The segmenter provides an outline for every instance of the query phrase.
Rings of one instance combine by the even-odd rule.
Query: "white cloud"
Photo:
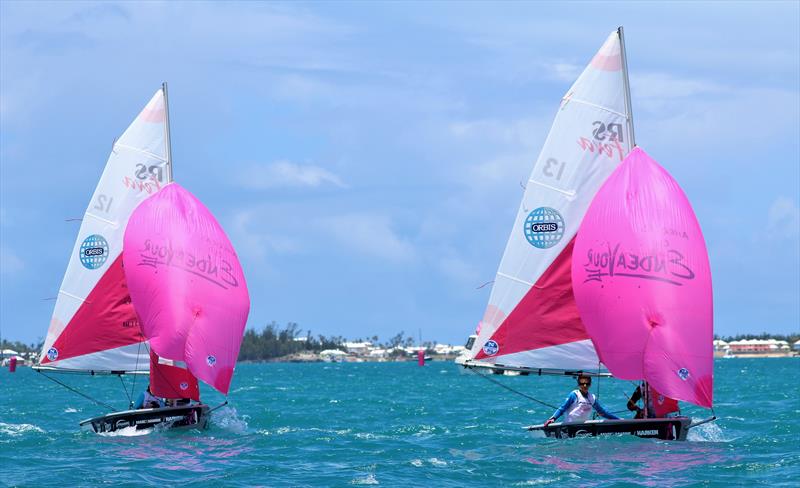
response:
[[[0,274],[8,275],[16,273],[24,269],[25,268],[25,264],[22,259],[18,257],[15,253],[6,247],[0,247]]]
[[[779,240],[796,240],[800,234],[800,209],[793,199],[784,196],[780,196],[773,201],[768,211],[767,230],[768,235],[773,238]]]
[[[237,180],[243,187],[258,189],[264,189],[280,187],[318,187],[327,183],[343,188],[347,187],[337,175],[321,167],[310,165],[302,165],[286,161],[279,161],[269,164],[255,164],[241,172]]]
[[[476,140],[507,144],[515,144],[526,147],[530,147],[533,141],[537,142],[546,135],[548,124],[542,119],[525,118],[508,121],[495,119],[462,120],[451,123],[449,129],[451,135],[459,139]]]
[[[659,100],[681,98],[713,94],[722,94],[730,91],[730,89],[719,84],[705,80],[690,78],[681,78],[661,73],[647,73],[641,74],[637,73],[632,82],[632,88],[635,92],[637,100]]]
[[[555,62],[557,63],[543,64],[541,65],[544,72],[550,79],[571,83],[575,81],[585,67],[580,65],[564,62]]]
[[[436,265],[444,275],[456,282],[468,285],[473,285],[479,281],[479,274],[477,269],[470,263],[454,255],[444,256],[436,260]]]
[[[408,261],[415,258],[415,250],[411,243],[396,234],[392,228],[392,223],[388,217],[382,215],[353,213],[325,218],[319,221],[320,227],[340,243],[348,247],[364,254],[395,261]]]
[[[271,221],[269,213],[262,209],[239,210],[233,217],[233,235],[235,239],[237,251],[240,255],[251,257],[259,261],[264,261],[269,254],[293,254],[301,251],[301,247],[297,241],[286,235],[281,235],[264,229],[263,221]]]

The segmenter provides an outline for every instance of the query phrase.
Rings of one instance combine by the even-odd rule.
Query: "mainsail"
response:
[[[711,278],[708,255],[700,226],[685,195],[674,179],[638,146],[607,180],[596,196],[585,216],[576,240],[572,261],[572,273],[575,296],[581,316],[603,362],[616,378],[631,380],[644,379],[663,395],[711,408],[713,399],[713,319]]]
[[[599,360],[579,316],[572,290],[570,269],[574,237],[589,204],[603,182],[628,153],[633,140],[621,28],[611,33],[601,48],[565,95],[543,148],[533,168],[493,285],[488,305],[479,326],[478,337],[472,350],[472,364],[494,365],[555,370],[600,370]]]
[[[223,393],[227,394],[241,343],[250,305],[249,296],[243,272],[234,249],[221,227],[207,208],[195,197],[176,183],[171,183],[139,205],[132,215],[125,230],[123,258],[131,299],[140,318],[143,333],[149,339],[151,348],[159,357],[184,363],[190,373]]]
[[[39,360],[41,367],[65,370],[126,373],[148,371],[149,357],[129,295],[123,270],[122,255],[123,233],[130,216],[136,206],[171,180],[169,163],[168,130],[164,87],[154,96],[114,145],[104,170],[86,211],[58,295],[50,325]]]

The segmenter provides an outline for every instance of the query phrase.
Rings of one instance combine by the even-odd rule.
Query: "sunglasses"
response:
[[[591,382],[579,382],[579,385],[582,386],[591,386]]]

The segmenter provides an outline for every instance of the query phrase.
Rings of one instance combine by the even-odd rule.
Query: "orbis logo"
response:
[[[92,270],[100,268],[107,260],[109,253],[109,246],[105,238],[97,234],[89,236],[81,243],[79,253],[79,258],[82,265],[86,268]]]
[[[564,232],[564,220],[560,213],[555,209],[548,207],[540,207],[530,212],[525,221],[524,230],[526,240],[535,247],[541,249],[546,249],[554,246],[559,243],[563,236]]]
[[[554,232],[558,230],[558,223],[535,223],[531,225],[532,232]]]

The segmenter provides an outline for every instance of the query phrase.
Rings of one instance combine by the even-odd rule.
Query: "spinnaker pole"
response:
[[[625,103],[630,142],[629,150],[636,146],[634,128],[632,108],[628,70],[627,59],[624,38],[624,30],[621,25],[618,29],[618,33],[620,44],[623,75],[623,82],[625,94]]]
[[[165,119],[165,152],[167,160],[166,164],[167,172],[167,181],[172,183],[173,179],[172,164],[171,145],[170,132],[169,111],[168,104],[167,83],[163,81],[162,88],[164,101]]]

